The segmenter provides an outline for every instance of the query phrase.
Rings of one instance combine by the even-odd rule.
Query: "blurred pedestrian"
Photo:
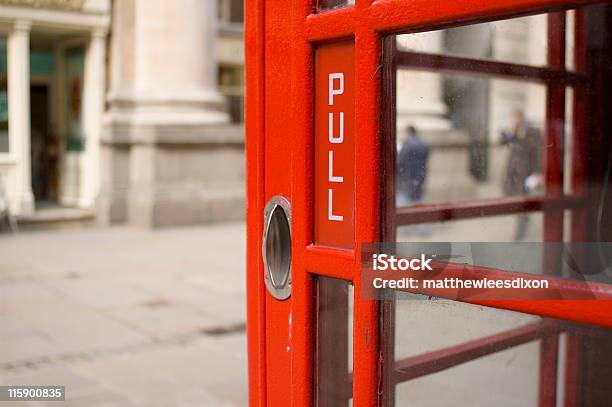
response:
[[[397,161],[398,183],[397,206],[405,206],[421,202],[423,198],[424,188],[427,175],[427,166],[429,155],[430,147],[426,142],[422,140],[414,126],[408,126],[398,154]]]
[[[510,149],[503,186],[503,191],[506,196],[519,196],[538,191],[541,185],[542,155],[542,139],[540,131],[527,122],[522,111],[517,110],[513,114],[510,127],[501,134],[501,145],[507,145]],[[528,228],[529,214],[521,213],[518,217],[514,240],[519,241],[524,239]]]

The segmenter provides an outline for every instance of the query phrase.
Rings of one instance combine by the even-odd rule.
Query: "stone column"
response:
[[[27,21],[17,21],[8,37],[7,45],[8,73],[8,82],[9,142],[11,152],[15,155],[17,162],[17,196],[19,201],[18,214],[25,215],[32,213],[34,209],[34,197],[32,191],[31,170],[30,133],[30,87],[29,64],[29,36],[31,23]]]
[[[136,94],[142,103],[141,112],[154,112],[154,117],[166,123],[176,120],[210,124],[215,123],[226,123],[230,120],[228,114],[221,110],[223,100],[217,88],[217,65],[216,61],[217,27],[217,1],[183,0],[175,2],[164,0],[139,0],[138,20],[143,22],[138,31],[142,41],[136,51]],[[155,113],[164,110],[165,116],[160,117]]]
[[[243,217],[244,200],[243,185],[243,129],[227,125],[230,117],[225,110],[224,100],[217,88],[216,44],[218,40],[217,23],[217,2],[196,0],[125,0],[114,4],[110,105],[106,120],[106,129],[103,138],[103,181],[101,199],[101,219],[150,226],[160,226],[235,219]]]
[[[91,32],[84,59],[84,84],[83,93],[84,97],[83,124],[85,139],[85,148],[83,160],[83,168],[80,180],[80,191],[79,206],[86,207],[92,207],[96,200],[100,185],[100,135],[102,128],[102,116],[104,112],[106,33],[106,29],[96,29]]]
[[[125,117],[122,113],[129,114],[131,123],[148,124],[211,124],[228,123],[229,117],[223,109],[223,100],[217,88],[216,44],[217,40],[217,1],[181,0],[170,2],[166,0],[128,0],[125,4],[117,5],[125,15],[114,21],[114,25],[124,25],[117,28],[117,41],[128,40],[122,44],[114,44],[113,81],[110,96],[111,110],[119,116]],[[125,63],[129,66],[118,67],[114,65]]]

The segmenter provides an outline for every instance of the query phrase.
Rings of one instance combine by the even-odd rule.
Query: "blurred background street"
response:
[[[19,406],[214,407],[247,405],[245,258],[245,89],[244,0],[0,0],[0,385],[66,385],[66,403],[19,402]],[[397,189],[398,205],[447,205],[480,200],[543,195],[541,188],[527,188],[521,177],[517,191],[505,191],[511,152],[504,134],[529,131],[536,140],[544,131],[548,102],[545,84],[522,80],[401,68],[396,72],[396,141],[399,155],[409,156],[410,139],[428,153],[415,171],[398,171],[398,178],[413,186],[418,178],[418,195]],[[411,406],[452,405],[531,405],[536,396],[534,362],[537,346],[469,366],[482,374],[451,371],[398,387],[398,402],[410,398]],[[397,35],[398,50],[506,62],[533,67],[545,66],[549,33],[545,14],[427,32]],[[397,342],[409,350],[430,351],[419,344],[453,345],[532,320],[489,311],[437,302],[430,311],[422,301],[404,303],[404,326],[398,318]],[[529,216],[509,215],[399,227],[397,241],[541,241],[543,217],[535,212]],[[507,378],[498,383],[519,382],[524,394],[517,397],[512,387],[497,390],[493,396],[474,392],[474,388],[491,393],[494,367],[502,365]],[[566,182],[569,186],[572,118],[569,87],[566,112]],[[574,15],[568,11],[566,39],[572,45]],[[573,45],[567,48],[567,68],[573,70]],[[347,0],[333,0],[333,6],[355,4]]]
[[[246,406],[245,265],[244,223],[229,223],[209,226],[155,230],[125,227],[95,228],[26,232],[0,236],[0,384],[65,385],[69,406]],[[22,406],[46,404],[21,402]]]

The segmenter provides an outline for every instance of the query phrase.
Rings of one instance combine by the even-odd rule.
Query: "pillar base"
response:
[[[128,214],[129,224],[151,228],[211,223],[243,220],[245,211],[245,195],[243,189],[217,188],[207,192],[197,188],[187,190],[179,185],[171,187],[165,187],[151,193],[145,193],[133,191],[128,200]]]
[[[33,214],[35,210],[35,200],[32,191],[29,191],[22,194],[19,205],[19,214],[20,216]]]
[[[245,203],[244,180],[244,128],[237,126],[225,125],[155,124],[127,124],[114,122],[107,127],[107,133],[102,140],[102,156],[104,169],[101,192],[97,202],[98,220],[102,223],[124,223],[147,227],[160,227],[240,220],[244,218]]]

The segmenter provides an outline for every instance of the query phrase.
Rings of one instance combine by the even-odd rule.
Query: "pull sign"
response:
[[[354,146],[355,128],[355,116],[354,93],[355,85],[354,42],[341,42],[319,46],[316,51],[315,106],[315,243],[324,245],[350,248],[354,246],[354,176],[355,150]]]

